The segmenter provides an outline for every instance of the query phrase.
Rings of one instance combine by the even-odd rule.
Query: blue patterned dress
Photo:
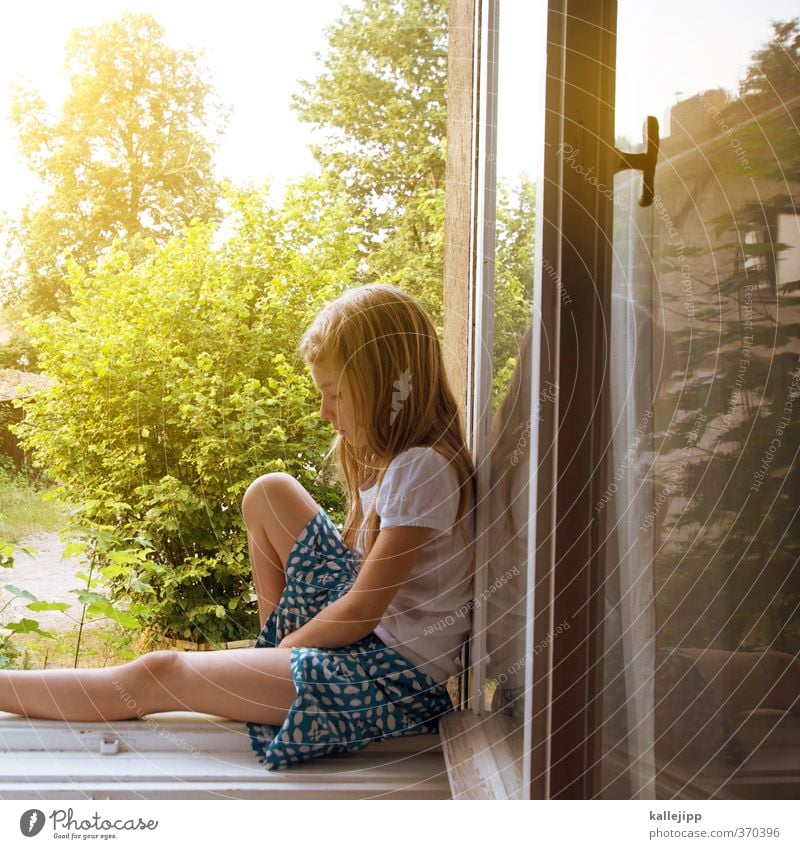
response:
[[[275,769],[329,754],[362,749],[375,740],[437,732],[439,718],[454,707],[445,686],[437,683],[372,632],[358,642],[337,649],[305,647],[291,648],[291,673],[298,692],[283,725],[247,723],[254,754],[269,769]],[[256,643],[256,647],[277,647],[284,637],[298,629],[350,589],[356,578],[360,555],[347,547],[325,510],[321,510],[307,523],[286,560],[286,587],[278,605],[269,616]]]

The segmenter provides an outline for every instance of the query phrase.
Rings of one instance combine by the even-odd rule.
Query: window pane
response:
[[[726,3],[619,4],[617,87],[617,147],[633,151],[639,124],[647,113],[660,117],[662,142],[652,207],[638,207],[639,176],[622,171],[615,180],[614,268],[609,322],[611,406],[607,486],[595,509],[606,530],[603,796],[666,798],[677,796],[795,798],[800,784],[800,521],[800,463],[800,262],[798,136],[800,118],[800,24],[786,2],[767,2],[732,15]],[[654,57],[679,55],[681,62],[657,62]],[[656,67],[652,78],[640,69]]]
[[[495,256],[495,284],[492,399],[491,403],[489,519],[489,554],[486,586],[477,603],[485,601],[487,665],[482,697],[485,711],[508,718],[509,727],[521,731],[525,713],[526,640],[527,564],[529,501],[530,449],[532,441],[531,352],[533,298],[536,183],[541,167],[542,109],[535,96],[544,71],[540,55],[530,49],[530,39],[539,39],[544,46],[546,13],[545,4],[505,0],[500,6],[497,139],[497,200]],[[521,733],[515,745],[522,746]]]

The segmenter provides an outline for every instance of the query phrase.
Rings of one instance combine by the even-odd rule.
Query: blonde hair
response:
[[[336,434],[330,453],[337,454],[336,476],[346,493],[347,513],[342,533],[345,544],[354,550],[363,529],[363,558],[368,555],[378,535],[379,523],[374,500],[368,516],[364,517],[358,489],[376,474],[379,487],[391,460],[400,453],[414,446],[432,446],[447,459],[459,479],[460,497],[454,528],[459,524],[467,546],[469,541],[463,522],[475,522],[470,504],[474,502],[474,465],[466,444],[458,407],[445,372],[440,342],[428,313],[410,294],[390,284],[368,284],[349,290],[323,307],[298,343],[298,353],[309,366],[322,362],[330,363],[346,383],[353,399],[354,415],[364,434],[363,447],[356,447]]]

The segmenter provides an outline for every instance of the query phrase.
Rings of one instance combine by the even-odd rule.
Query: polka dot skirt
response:
[[[438,732],[438,719],[453,707],[447,689],[419,669],[395,649],[389,647],[373,632],[354,644],[334,649],[306,647],[291,648],[291,672],[298,692],[283,725],[247,723],[254,754],[270,770],[330,754],[362,749],[372,742],[394,737]],[[269,616],[254,647],[276,647],[287,634],[292,633],[349,590],[357,575],[359,555],[345,546],[341,536],[324,510],[320,510],[303,530],[287,560],[285,589],[277,608]]]

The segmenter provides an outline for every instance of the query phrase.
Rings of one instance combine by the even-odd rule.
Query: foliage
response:
[[[327,29],[328,47],[321,75],[313,82],[301,81],[301,91],[292,101],[301,119],[314,124],[323,140],[312,149],[324,172],[338,176],[357,213],[364,218],[363,235],[367,243],[380,243],[384,231],[393,231],[407,209],[426,197],[424,190],[444,190],[444,139],[446,134],[447,0],[367,0],[357,7],[345,7],[339,20]]]
[[[171,636],[216,642],[251,637],[256,624],[246,540],[238,506],[246,486],[261,473],[286,470],[327,503],[336,497],[316,485],[317,465],[329,437],[317,415],[313,383],[293,355],[299,335],[323,303],[343,290],[353,270],[354,237],[322,181],[308,180],[291,188],[281,209],[267,207],[264,192],[243,192],[229,196],[236,224],[229,241],[214,247],[215,228],[198,222],[138,263],[119,247],[90,272],[72,263],[68,280],[73,305],[63,314],[33,320],[28,328],[40,351],[41,363],[55,383],[25,402],[26,419],[16,430],[56,486],[59,498],[80,506],[73,524],[91,540],[87,556],[111,583],[113,598],[130,600],[142,622]]]
[[[523,337],[533,319],[535,204],[535,185],[525,174],[514,191],[505,184],[499,183],[497,193],[497,215],[495,261],[495,306],[494,310],[495,336],[493,355],[493,409],[496,409],[507,389],[519,356]]]
[[[213,216],[219,191],[212,173],[212,156],[215,146],[208,129],[222,124],[222,110],[212,102],[211,88],[195,51],[174,49],[164,41],[164,30],[150,15],[125,13],[119,19],[96,27],[73,31],[64,54],[71,89],[58,114],[53,114],[39,93],[17,86],[10,115],[18,130],[21,149],[31,169],[51,191],[43,205],[25,207],[15,229],[21,264],[20,275],[32,308],[49,312],[67,301],[63,278],[69,256],[86,268],[119,238],[141,247],[148,238],[161,243],[194,218],[206,220]]]
[[[7,668],[15,668],[18,664],[19,652],[12,639],[15,634],[22,633],[38,633],[46,637],[51,636],[41,629],[38,622],[24,616],[19,620],[13,620],[0,625],[0,669]],[[37,609],[33,606],[43,604],[33,595],[12,585],[6,584],[3,588],[13,596],[0,607],[1,617],[14,599],[21,597],[28,601],[28,608]],[[17,550],[15,546],[4,540],[0,540],[0,569],[8,569],[13,567]],[[35,549],[23,548],[22,552],[31,555],[35,554]]]
[[[320,141],[311,149],[334,190],[348,199],[352,217],[361,222],[356,283],[382,281],[403,287],[425,306],[441,334],[443,328],[444,198],[447,59],[447,3],[443,0],[367,0],[356,8],[345,7],[339,20],[327,29],[328,45],[322,72],[314,82],[301,81],[301,89],[292,102],[301,119],[313,124]]]
[[[38,635],[26,635],[24,639],[18,638],[14,647],[18,654],[16,664],[20,669],[73,668],[77,665],[83,668],[102,668],[121,664],[133,659],[141,654],[136,643],[136,637],[141,632],[133,632],[116,623],[104,623],[99,621],[92,624],[91,628],[83,630],[76,665],[76,645],[78,638],[78,628],[56,632],[52,638],[45,638]]]
[[[441,334],[443,327],[444,218],[447,97],[448,3],[444,0],[366,0],[356,8],[345,7],[339,20],[328,29],[328,47],[320,75],[312,82],[304,80],[292,103],[302,119],[313,124],[321,140],[312,149],[322,169],[349,199],[353,210],[362,220],[358,282],[382,281],[400,286],[421,300]],[[516,354],[516,337],[521,336],[531,318],[533,254],[533,185],[525,178],[514,191],[500,185],[498,193],[497,322],[496,334],[498,386],[508,379],[507,361]]]
[[[738,99],[727,105],[724,124],[737,127],[737,141],[747,153],[747,170],[731,153],[727,133],[705,143],[702,163],[725,188],[720,208],[734,198],[750,198],[702,225],[717,236],[707,275],[692,275],[694,318],[672,332],[673,359],[681,369],[657,403],[655,419],[669,424],[655,435],[660,456],[656,462],[656,505],[671,495],[681,509],[656,511],[661,540],[655,564],[660,617],[659,636],[666,644],[752,650],[774,649],[796,653],[800,645],[798,563],[800,543],[797,498],[800,482],[797,448],[800,443],[800,294],[795,286],[777,288],[774,267],[785,247],[772,238],[750,245],[745,236],[777,218],[787,205],[786,189],[795,197],[800,183],[800,158],[797,151],[800,21],[776,22],[774,40],[754,54]],[[685,190],[701,208],[709,208],[709,201],[689,182]],[[676,315],[681,313],[686,287],[669,292]],[[679,259],[661,254],[662,269],[677,271]],[[709,252],[687,244],[680,252],[697,258]],[[782,96],[782,109],[763,114]],[[731,256],[730,266],[719,258]]]
[[[28,371],[38,371],[38,359],[36,349],[24,335],[13,335],[5,342],[0,344],[0,369],[14,369]]]
[[[768,106],[782,105],[797,95],[797,84],[798,62],[800,58],[800,18],[794,18],[786,21],[772,21],[773,35],[770,41],[754,53],[740,86],[740,98],[751,101],[751,106],[762,109]]]
[[[144,613],[146,609],[133,607],[127,611],[113,605],[99,589],[99,580],[91,568],[89,574],[78,573],[76,577],[86,583],[84,588],[71,590],[81,603],[81,617],[77,624],[78,630],[73,652],[73,666],[77,666],[81,652],[83,628],[86,622],[104,619],[128,629],[138,629],[141,623],[132,613]],[[28,613],[24,611],[22,618],[6,620],[0,627],[0,668],[18,666],[21,653],[12,638],[21,636],[28,639],[37,634],[42,641],[58,644],[58,635],[46,630]],[[42,600],[29,591],[10,584],[4,584],[3,589],[11,596],[0,608],[0,616],[5,617],[5,612],[14,601],[23,601],[26,608],[33,613],[57,611],[76,622],[69,612],[69,603]],[[0,568],[13,568],[18,551],[35,559],[38,550],[30,547],[17,547],[4,541],[0,541]],[[73,543],[65,550],[65,556],[84,551],[87,546],[81,543]],[[127,553],[115,552],[117,566]],[[27,664],[28,654],[26,648],[23,654],[23,665]]]

